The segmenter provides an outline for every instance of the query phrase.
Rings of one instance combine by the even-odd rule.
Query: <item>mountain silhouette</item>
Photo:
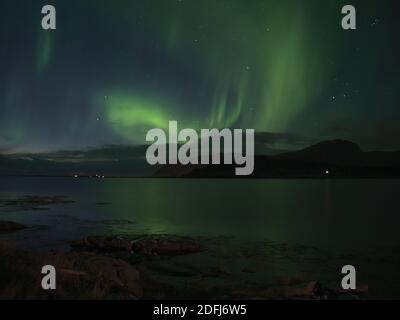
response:
[[[116,177],[150,177],[209,178],[238,178],[235,174],[236,165],[167,165],[151,166],[147,164],[145,157],[147,146],[106,146],[102,148],[76,151],[60,151],[51,153],[35,154],[28,154],[0,155],[0,176],[76,176],[91,177],[95,176]],[[343,140],[333,140],[318,143],[297,151],[283,153],[275,155],[256,155],[254,171],[250,178],[392,178],[400,178],[400,152],[365,152],[355,143]]]
[[[334,140],[332,141],[325,141],[311,146],[299,151],[286,153],[277,156],[278,159],[287,159],[311,162],[341,165],[359,165],[363,162],[363,158],[365,154],[358,145],[352,142],[343,140]]]
[[[288,152],[273,156],[255,155],[255,168],[251,178],[370,178],[395,178],[400,177],[400,152],[365,152],[356,144],[352,142],[343,140],[334,140],[321,142],[298,151]],[[165,165],[155,175],[161,177],[223,178],[234,178],[236,165],[219,165],[195,166],[186,167],[179,165]]]

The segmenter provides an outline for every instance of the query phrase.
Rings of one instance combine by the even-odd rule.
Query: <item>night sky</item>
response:
[[[279,133],[283,136],[313,137],[318,140],[337,138],[353,140],[366,149],[400,149],[400,83],[399,79],[400,65],[400,1],[274,0],[148,0],[144,1],[100,0],[37,1],[33,0],[1,0],[0,8],[0,152],[76,149],[113,144],[143,144],[147,130],[154,127],[167,128],[169,120],[177,120],[181,128],[254,128],[258,132]],[[344,31],[341,27],[341,7],[351,3],[357,8],[357,31]],[[57,8],[57,31],[46,31],[41,28],[41,7],[50,3]]]

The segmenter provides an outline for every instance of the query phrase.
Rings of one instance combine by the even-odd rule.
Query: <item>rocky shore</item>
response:
[[[10,221],[0,221],[0,234],[3,233],[7,233],[14,232],[28,228],[26,226],[21,224]]]
[[[26,196],[14,198],[9,199],[9,198],[6,199],[0,198],[0,210],[6,211],[10,211],[14,212],[31,210],[29,211],[41,211],[48,210],[48,207],[52,205],[63,204],[70,204],[75,202],[70,200],[63,196],[36,196],[26,195]]]
[[[311,248],[302,247],[292,248],[286,245],[262,244],[239,248],[226,245],[226,239],[196,239],[168,235],[162,236],[138,236],[123,238],[112,236],[91,236],[71,242],[71,251],[40,253],[19,249],[5,242],[0,242],[0,299],[127,299],[131,300],[146,299],[301,299],[313,300],[334,299],[361,299],[368,298],[368,286],[361,283],[356,291],[346,292],[340,289],[339,283],[330,276],[321,276],[321,280],[305,274],[298,274],[288,261],[299,259],[303,262],[317,260],[322,266],[330,258]],[[45,265],[53,265],[57,271],[57,290],[47,292],[41,288],[41,268]],[[26,226],[8,222],[0,222],[0,232],[17,232]],[[280,260],[279,270],[271,268]],[[296,266],[301,262],[297,261]]]

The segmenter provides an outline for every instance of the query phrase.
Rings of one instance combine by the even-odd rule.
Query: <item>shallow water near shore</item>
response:
[[[69,251],[71,241],[94,235],[122,236],[129,239],[136,235],[172,235],[192,237],[209,247],[208,252],[147,263],[151,276],[168,289],[161,296],[160,286],[149,292],[148,298],[165,298],[173,292],[175,298],[198,297],[223,298],[236,287],[242,287],[238,297],[252,297],[260,292],[260,285],[291,281],[300,278],[306,281],[321,281],[326,284],[340,281],[342,265],[352,264],[358,267],[360,281],[369,284],[371,297],[384,298],[397,298],[400,287],[396,267],[400,261],[400,234],[396,231],[399,220],[400,180],[191,180],[175,179],[0,178],[0,219],[22,223],[29,228],[13,233],[0,234],[0,240],[6,240],[21,248],[37,251]]]
[[[376,248],[400,245],[400,234],[396,231],[400,220],[400,180],[195,180],[173,179],[137,179],[41,178],[0,178],[0,200],[28,196],[63,196],[72,202],[47,205],[34,209],[17,210],[3,207],[0,212],[2,220],[10,220],[40,227],[28,229],[16,235],[1,236],[1,238],[12,238],[20,246],[42,250],[65,248],[65,241],[92,234],[109,234],[120,235],[132,233],[147,234],[172,234],[199,237],[228,237],[240,242],[271,241],[312,246],[338,252],[368,251]]]

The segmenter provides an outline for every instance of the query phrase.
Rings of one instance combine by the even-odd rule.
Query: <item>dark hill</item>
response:
[[[286,159],[310,162],[319,163],[341,165],[355,165],[357,166],[363,163],[365,154],[358,145],[352,142],[341,140],[334,140],[332,141],[325,141],[296,152],[285,153],[277,156],[278,159]]]
[[[0,155],[0,175],[25,176],[83,176],[129,177],[150,176],[157,177],[236,178],[235,173],[236,165],[192,165],[188,166],[176,165],[169,165],[154,167],[147,164],[145,158],[146,146],[131,147],[127,146],[107,146],[103,148],[83,151],[62,151],[44,154]],[[400,178],[400,152],[365,152],[356,144],[348,141],[334,140],[319,143],[295,152],[287,152],[274,156],[259,155],[255,157],[255,168],[251,178],[319,178],[323,177],[342,178]]]
[[[400,178],[400,152],[365,152],[356,144],[352,142],[341,140],[334,140],[319,143],[298,151],[285,153],[274,156],[255,156],[255,169],[251,178],[366,178]],[[235,165],[221,165],[193,166],[187,167],[179,165],[168,165],[162,167],[155,176],[173,177],[214,178],[228,178],[235,177]]]

